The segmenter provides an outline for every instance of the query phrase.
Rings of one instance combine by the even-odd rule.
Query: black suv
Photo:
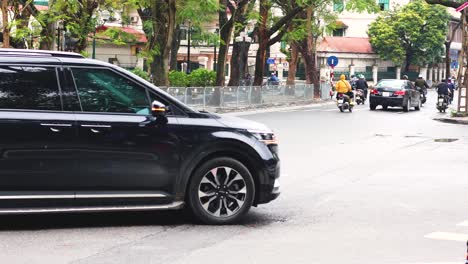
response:
[[[138,76],[111,64],[85,58],[76,53],[5,49],[0,50],[0,214],[59,212],[87,212],[172,209],[180,209],[186,204],[198,219],[206,223],[215,224],[232,223],[247,213],[251,206],[269,202],[279,196],[279,163],[277,141],[272,131],[262,124],[193,110]]]

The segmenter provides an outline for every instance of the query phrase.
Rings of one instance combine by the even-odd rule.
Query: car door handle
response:
[[[53,133],[58,133],[62,131],[61,127],[62,128],[68,127],[72,127],[72,124],[62,123],[41,123],[41,126],[45,127],[49,127],[50,131],[55,132]]]
[[[110,129],[111,127],[111,125],[107,125],[93,124],[82,124],[81,127],[85,128],[89,128],[92,133],[97,134],[101,133],[103,129]]]

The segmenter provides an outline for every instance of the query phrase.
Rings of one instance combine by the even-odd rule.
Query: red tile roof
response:
[[[374,54],[368,38],[348,37],[324,37],[318,47],[318,51],[323,52],[349,53],[355,53]]]
[[[136,29],[129,27],[108,26],[106,26],[104,25],[104,26],[99,27],[97,30],[98,32],[107,30],[109,28],[117,28],[123,31],[124,32],[131,34],[135,36],[138,43],[146,43],[147,41],[147,39],[144,32],[136,30]]]

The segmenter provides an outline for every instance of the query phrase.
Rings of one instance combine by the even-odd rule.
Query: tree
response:
[[[8,19],[8,0],[2,0],[2,5],[1,7],[2,11],[3,39],[3,47],[5,48],[9,48],[10,46],[10,27]]]
[[[369,27],[368,33],[373,50],[384,60],[391,60],[397,64],[405,63],[404,71],[408,71],[411,64],[422,66],[432,61],[440,59],[447,30],[447,26],[449,21],[449,15],[446,9],[440,6],[430,5],[421,1],[414,1],[403,7],[387,12],[382,13]]]

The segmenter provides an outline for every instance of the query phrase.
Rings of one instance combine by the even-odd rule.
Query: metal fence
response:
[[[160,87],[174,97],[184,103],[200,110],[212,109],[235,109],[251,107],[251,108],[262,107],[266,105],[280,105],[310,101],[314,98],[314,84],[299,84],[295,85],[284,85],[246,86],[203,87]],[[327,100],[331,98],[330,95],[331,86],[327,83],[321,83],[319,90],[321,100]]]

